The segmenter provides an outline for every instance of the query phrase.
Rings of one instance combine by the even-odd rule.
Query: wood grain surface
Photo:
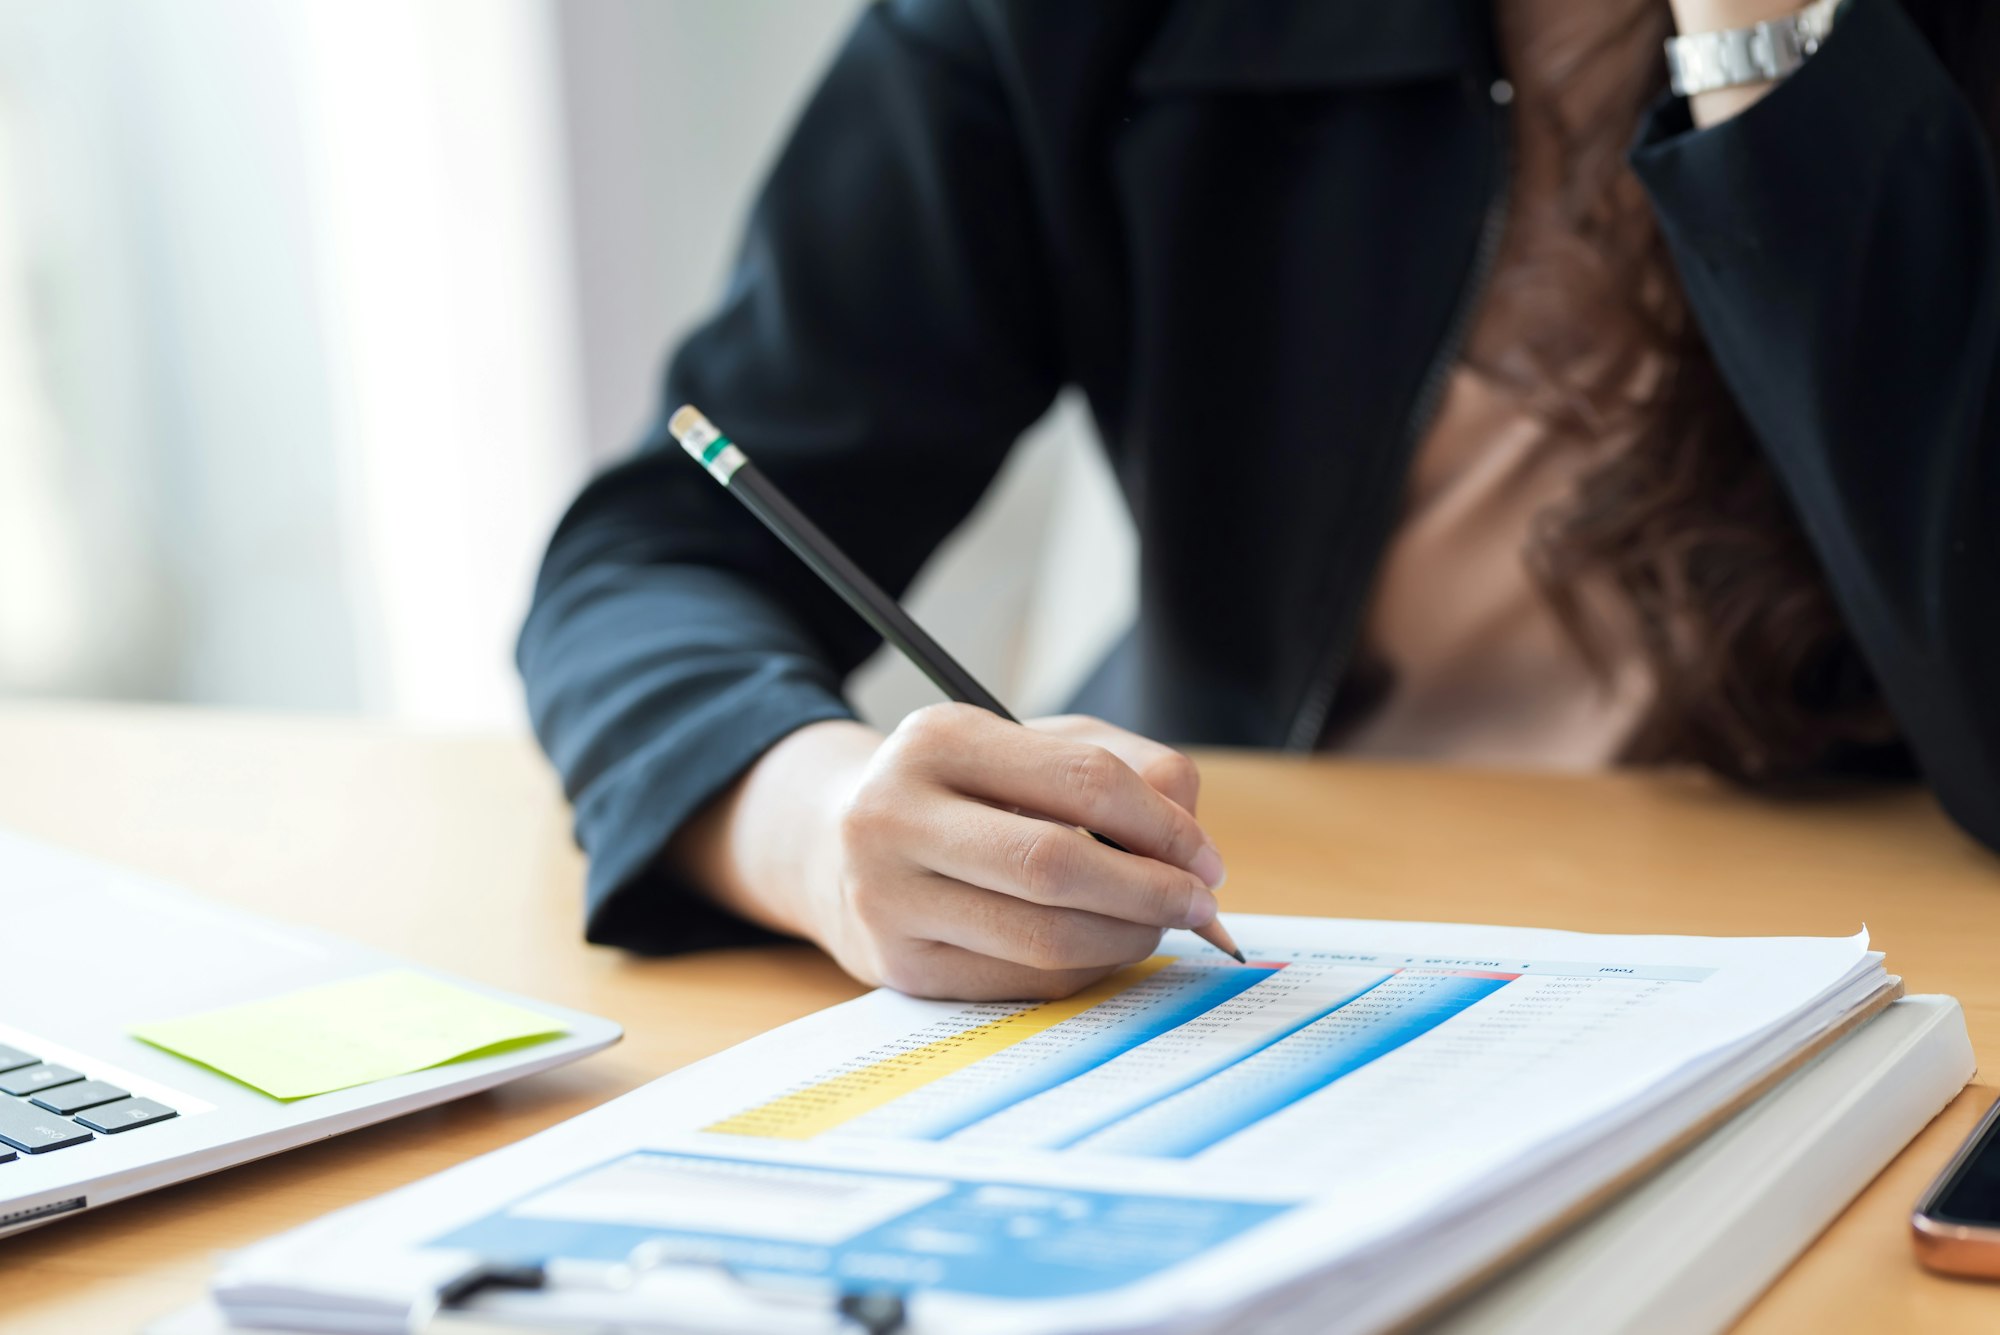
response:
[[[649,961],[583,945],[578,925],[582,867],[553,778],[525,737],[448,735],[348,721],[162,708],[14,704],[0,707],[0,825],[178,881],[220,901],[323,928],[478,979],[614,1018],[628,1030],[623,1044],[565,1070],[126,1202],[0,1243],[0,1330],[37,1335],[128,1331],[198,1297],[218,1254],[510,1142],[689,1062],[860,990],[818,953],[801,945]],[[1600,931],[1717,934],[1848,934],[1865,922],[1912,992],[1948,992],[1964,1002],[1983,1075],[1883,1174],[1746,1316],[1746,1332],[2000,1330],[2000,1287],[1939,1279],[1917,1269],[1906,1237],[1909,1205],[1990,1101],[2000,1062],[2000,861],[1954,831],[1924,794],[1901,791],[1781,805],[1747,799],[1690,775],[1541,776],[1206,752],[1201,817],[1229,863],[1225,910],[1516,924]]]

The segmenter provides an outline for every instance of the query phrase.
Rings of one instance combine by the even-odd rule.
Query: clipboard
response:
[[[503,1332],[620,1331],[640,1335],[690,1330],[680,1308],[698,1302],[701,1330],[728,1329],[739,1307],[745,1332],[838,1332],[842,1335],[899,1335],[908,1325],[908,1305],[901,1291],[753,1279],[719,1263],[676,1256],[654,1243],[646,1243],[618,1264],[481,1262],[441,1286],[429,1310],[412,1313],[411,1335],[499,1335]],[[535,1309],[550,1309],[550,1320],[539,1320]]]
[[[902,1292],[750,1278],[711,1261],[674,1257],[647,1243],[620,1263],[478,1261],[439,1284],[428,1300],[415,1304],[400,1328],[411,1335],[685,1335],[691,1331],[752,1335],[900,1335],[909,1323],[908,1303]],[[213,1302],[206,1302],[147,1327],[147,1335],[299,1335],[302,1327],[289,1324],[232,1325]]]

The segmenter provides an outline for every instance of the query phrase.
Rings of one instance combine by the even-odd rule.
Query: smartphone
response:
[[[1920,1263],[1930,1270],[1956,1275],[2000,1279],[2000,1101],[1996,1101],[1917,1205],[1912,1217],[1913,1238]]]

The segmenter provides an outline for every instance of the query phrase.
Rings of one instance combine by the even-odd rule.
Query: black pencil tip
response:
[[[1247,957],[1239,950],[1232,950],[1228,953],[1240,964],[1248,964]]]

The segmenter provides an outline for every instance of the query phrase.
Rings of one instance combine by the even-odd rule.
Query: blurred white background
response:
[[[517,726],[522,712],[510,651],[544,539],[590,469],[629,448],[649,415],[664,355],[719,291],[744,213],[767,161],[858,8],[835,0],[0,0],[0,692],[363,712],[446,726]],[[1132,615],[1131,528],[1076,405],[1065,402],[1025,440],[979,513],[922,576],[913,608],[982,677],[1026,712],[1054,708]],[[935,695],[907,666],[878,657],[854,683],[863,711],[885,723]]]

